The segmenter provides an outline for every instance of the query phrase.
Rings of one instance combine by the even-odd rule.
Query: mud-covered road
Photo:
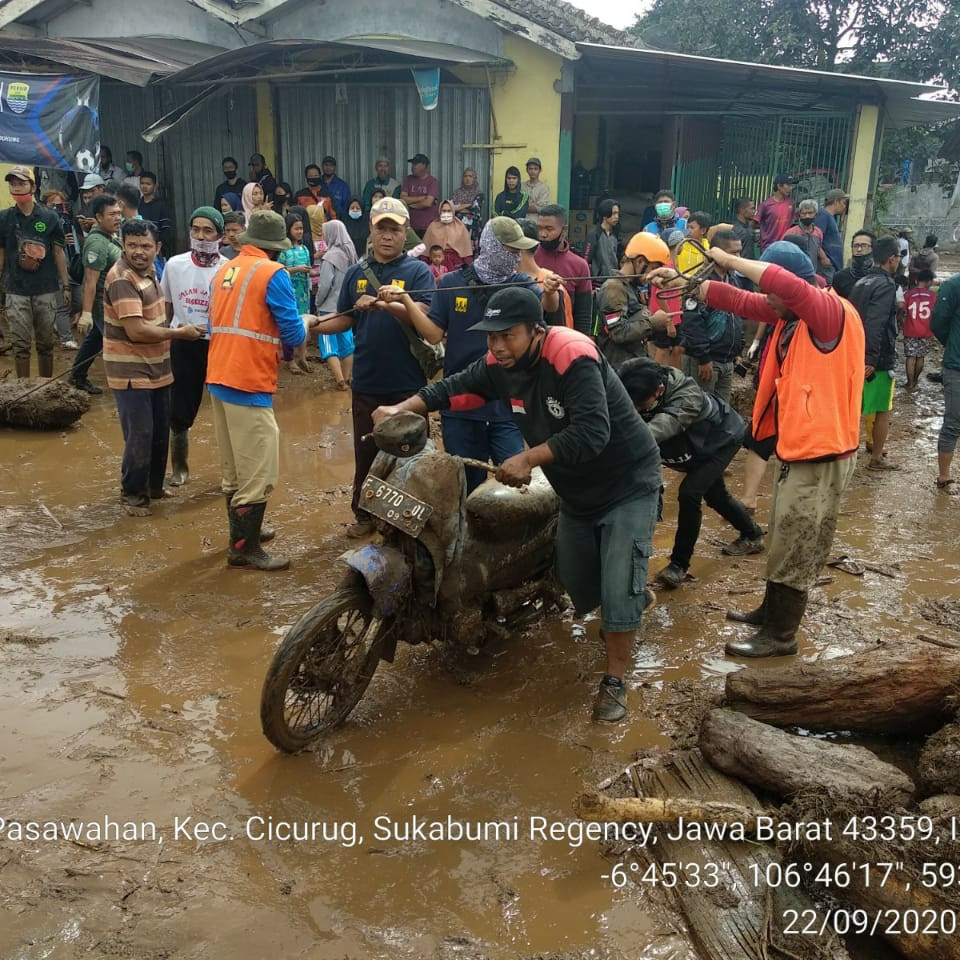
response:
[[[595,784],[628,763],[637,751],[669,750],[690,706],[715,694],[727,669],[722,643],[738,629],[723,620],[725,607],[751,600],[762,579],[763,558],[722,559],[718,547],[731,533],[708,513],[689,582],[672,595],[662,592],[643,632],[631,681],[631,721],[609,729],[589,723],[589,705],[601,668],[596,623],[550,622],[480,656],[449,664],[433,648],[407,648],[381,670],[347,724],[310,753],[279,756],[260,735],[257,703],[266,668],[283,631],[338,578],[352,467],[349,401],[321,371],[309,379],[284,376],[276,405],[282,438],[281,483],[268,512],[279,531],[275,546],[294,558],[290,572],[269,575],[225,568],[225,512],[218,488],[215,444],[206,403],[192,434],[191,482],[146,519],[127,518],[117,503],[121,436],[111,395],[104,393],[77,427],[60,433],[0,430],[0,820],[0,958],[7,960],[120,957],[220,960],[442,958],[695,958],[678,921],[630,888],[618,893],[603,876],[613,866],[594,841],[579,842],[570,803],[584,784]],[[801,657],[829,656],[917,633],[957,638],[956,605],[960,597],[960,500],[933,487],[941,389],[925,381],[916,398],[898,392],[889,453],[904,470],[876,475],[859,466],[845,505],[834,551],[885,569],[859,577],[826,568],[801,634]],[[461,824],[506,821],[518,824],[518,839],[441,841],[402,836],[416,818]],[[674,530],[676,477],[667,473],[666,519],[658,531],[653,572],[665,565]],[[17,840],[12,823],[88,824],[82,836]],[[287,824],[319,823],[313,840],[268,839]],[[116,823],[125,837],[98,841],[89,824]],[[540,818],[553,835],[532,835],[530,818]]]

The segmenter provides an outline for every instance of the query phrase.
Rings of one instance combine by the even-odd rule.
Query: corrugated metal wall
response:
[[[373,176],[376,157],[385,153],[391,160],[398,180],[410,172],[405,160],[420,151],[431,157],[431,173],[439,180],[443,194],[448,197],[461,183],[463,168],[474,166],[486,191],[489,183],[490,158],[488,149],[464,149],[463,143],[490,143],[490,117],[489,94],[485,87],[441,86],[438,108],[425,112],[413,85],[398,87],[348,83],[340,88],[346,102],[337,103],[335,85],[278,86],[276,97],[281,179],[288,180],[296,191],[303,183],[303,167],[310,162],[319,163],[326,153],[337,157],[339,174],[358,195],[366,181]]]
[[[122,166],[126,150],[135,149],[143,154],[145,167],[159,175],[161,196],[172,202],[180,249],[185,249],[188,219],[191,212],[198,206],[212,202],[216,186],[222,181],[221,160],[224,155],[234,155],[240,163],[241,176],[245,173],[249,154],[256,150],[255,88],[248,86],[237,87],[205,104],[202,108],[152,144],[145,143],[140,136],[142,130],[196,93],[195,89],[178,91],[149,87],[144,89],[124,84],[104,82],[101,88],[101,138],[112,150],[115,162]]]

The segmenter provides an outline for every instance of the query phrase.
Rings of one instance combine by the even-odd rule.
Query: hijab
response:
[[[258,185],[254,182],[248,182],[243,188],[241,198],[241,202],[244,213],[248,220],[251,214],[256,208],[253,204],[253,189]]]
[[[243,210],[243,208],[240,195],[233,192],[227,192],[222,195],[222,199],[226,200],[230,206],[231,210],[235,212],[239,212]]]
[[[473,262],[473,268],[480,280],[484,283],[504,283],[515,273],[519,259],[518,253],[503,246],[497,239],[493,231],[492,221],[488,221],[485,225],[481,234],[479,245],[479,253]]]
[[[472,172],[474,175],[474,185],[471,187],[466,187],[462,185],[455,191],[451,199],[455,206],[460,206],[466,204],[472,204],[481,193],[481,189],[477,181],[476,172],[473,168],[466,168],[463,173]]]
[[[438,245],[445,250],[451,249],[463,260],[473,256],[473,248],[470,233],[461,221],[454,216],[453,221],[448,224],[442,223],[439,219],[432,222],[428,227],[423,237],[423,241],[428,251],[432,245]],[[452,204],[452,200],[446,200],[440,204],[441,209],[445,204]]]
[[[323,224],[322,230],[327,249],[324,255],[324,259],[332,264],[337,270],[344,272],[358,262],[358,256],[353,242],[343,222],[338,220],[331,220]]]
[[[323,226],[327,219],[325,211],[322,204],[313,204],[306,208],[314,238],[320,240],[323,236]]]

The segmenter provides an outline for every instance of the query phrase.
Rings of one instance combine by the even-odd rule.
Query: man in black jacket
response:
[[[615,723],[626,715],[626,673],[630,666],[632,644],[647,602],[647,567],[658,510],[661,483],[660,456],[652,435],[634,408],[619,378],[589,337],[565,327],[545,327],[539,298],[525,286],[500,290],[489,299],[483,320],[471,328],[487,333],[489,353],[458,373],[428,385],[399,405],[379,407],[373,414],[374,422],[404,410],[422,414],[438,409],[468,409],[493,400],[505,400],[529,448],[501,463],[495,479],[514,487],[529,483],[533,468],[541,466],[561,502],[557,538],[557,571],[580,615],[602,606],[602,636],[606,649],[606,670],[594,704],[593,719]]]
[[[741,360],[744,343],[744,324],[742,318],[726,311],[715,309],[693,298],[685,301],[681,331],[685,353],[682,361],[684,374],[694,379],[703,390],[729,402],[732,386],[734,368]],[[734,256],[741,256],[742,242],[732,230],[723,229],[716,232],[712,245]],[[718,280],[748,290],[749,284],[740,276],[717,266],[714,271]]]
[[[852,236],[851,247],[852,256],[848,265],[834,274],[831,284],[835,292],[849,300],[854,285],[868,273],[874,265],[873,250],[873,245],[876,239],[875,235],[867,230],[859,230]]]
[[[884,448],[889,429],[895,385],[893,375],[896,359],[896,312],[897,286],[894,277],[900,266],[900,253],[897,238],[885,235],[876,241],[873,254],[875,266],[855,284],[849,298],[860,315],[865,330],[865,378],[862,411],[866,418],[875,415],[872,432],[868,428],[868,443],[871,448],[871,458],[867,468],[874,470],[896,470],[900,467],[884,458]]]
[[[672,367],[659,365],[652,359],[644,357],[626,361],[618,371],[627,392],[658,443],[663,464],[684,474],[678,493],[679,512],[674,544],[669,565],[660,574],[661,581],[671,588],[679,587],[685,579],[700,531],[703,501],[734,527],[740,536],[731,546],[738,556],[763,552],[763,534],[743,505],[730,494],[725,485],[724,472],[741,446],[745,427],[740,415],[722,400],[703,391],[694,380]]]

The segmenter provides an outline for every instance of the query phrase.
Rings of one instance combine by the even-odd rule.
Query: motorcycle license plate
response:
[[[431,506],[407,493],[372,475],[368,475],[361,487],[360,500],[361,508],[392,525],[403,532],[415,537],[419,535],[434,510]]]

